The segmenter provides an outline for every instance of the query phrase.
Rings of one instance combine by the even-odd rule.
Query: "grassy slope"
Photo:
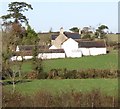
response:
[[[71,58],[59,59],[55,59],[47,60],[43,61],[43,67],[45,72],[47,72],[52,69],[57,68],[55,69],[59,68],[57,69],[62,68],[66,68],[71,70],[74,69],[78,69],[76,70],[83,69],[93,68],[100,69],[117,69],[118,65],[118,55],[115,53],[111,53],[106,55],[92,56],[77,58]],[[28,72],[32,70],[32,66],[31,61],[28,61],[24,63],[22,67],[23,71],[27,71],[25,72],[29,71]]]
[[[52,60],[46,60],[44,63],[45,67],[44,65],[45,71],[49,71],[51,69],[56,68],[60,68],[75,69],[86,69],[90,68],[103,69],[113,69],[117,68],[117,60],[118,60],[116,55],[114,54],[107,54],[109,55],[94,56],[93,56],[78,58],[69,59],[71,58],[64,59]]]
[[[36,92],[40,90],[46,90],[50,91],[54,93],[56,92],[67,91],[72,91],[70,90],[79,91],[86,92],[91,91],[94,87],[95,89],[100,88],[100,90],[106,94],[111,95],[116,95],[118,90],[117,91],[118,86],[117,79],[65,79],[67,80],[63,79],[65,80],[33,80],[32,82],[28,82],[19,84],[16,85],[16,90],[22,92],[22,93],[26,93],[31,94]],[[7,85],[6,87],[5,85],[5,88],[10,89],[12,89],[11,85]]]

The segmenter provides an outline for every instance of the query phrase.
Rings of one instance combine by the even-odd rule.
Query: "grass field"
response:
[[[64,59],[50,60],[46,60],[44,63],[44,67],[45,71],[49,71],[50,69],[59,68],[66,68],[71,70],[78,69],[76,70],[83,69],[93,68],[98,69],[116,69],[117,67],[117,59],[118,61],[117,57],[118,58],[116,54],[106,54],[108,55],[93,56],[84,57],[80,58],[70,58],[72,59],[68,58]]]
[[[118,91],[118,80],[116,79],[70,79],[56,80],[52,80],[54,79],[50,80],[49,79],[47,80],[32,80],[31,82],[21,83],[17,84],[16,86],[16,90],[22,93],[23,94],[32,94],[38,92],[39,90],[43,90],[44,92],[44,90],[49,91],[55,93],[59,93],[63,91],[69,91],[73,90],[79,92],[79,91],[83,92],[87,92],[92,90],[95,89],[99,89],[104,93],[110,95],[117,95]],[[7,85],[3,87],[6,89],[10,89],[8,90],[12,89],[12,85]]]
[[[48,79],[44,80],[33,80],[30,82],[20,83],[16,85],[16,90],[21,92],[31,94],[39,91],[40,90],[45,90],[53,92],[70,91],[72,90],[85,92],[93,90],[94,88],[96,89],[100,88],[100,90],[104,93],[111,95],[116,95],[118,91],[118,80],[116,79],[65,79],[59,80],[53,79],[50,80]],[[75,69],[77,69],[75,70],[92,68],[99,69],[117,69],[118,67],[118,57],[117,52],[113,52],[106,55],[92,56],[77,58],[72,58],[58,59],[44,60],[43,63],[43,67],[45,72],[47,72],[52,69],[66,68],[70,70]],[[30,72],[32,69],[32,61],[26,61],[23,63],[22,70],[25,72]],[[12,89],[12,87],[11,85],[7,85],[3,88]]]
[[[67,68],[69,70],[73,70],[86,69],[90,68],[101,69],[117,69],[118,67],[118,56],[116,52],[112,53],[111,53],[104,55],[94,56],[90,56],[78,58],[72,58],[58,59],[44,60],[43,63],[43,68],[45,72],[47,72],[51,70],[52,69],[60,69]],[[24,62],[22,66],[22,70],[25,72],[30,72],[32,69],[32,63],[31,61],[27,61],[25,62]]]

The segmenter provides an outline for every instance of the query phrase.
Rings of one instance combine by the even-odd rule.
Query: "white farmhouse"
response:
[[[63,28],[61,26],[60,31],[61,32],[57,35],[51,35],[51,41],[52,47],[51,45],[50,50],[51,48],[55,49],[53,48],[61,49],[62,47],[61,46],[64,42],[70,38],[74,40],[79,40],[81,36],[80,35],[79,33],[64,32]]]
[[[84,40],[80,39],[81,35],[80,37],[80,33],[75,33],[65,32],[64,33],[63,28],[60,29],[60,34],[58,36],[54,35],[51,36],[52,46],[48,49],[64,49],[66,56],[67,57],[78,57],[94,55],[106,54],[106,45],[104,41],[103,40],[97,41]]]
[[[57,35],[52,35],[51,38],[52,38],[51,41],[52,45],[50,46],[37,46],[38,48],[38,53],[37,58],[46,59],[62,58],[69,57],[75,58],[76,57],[88,56],[92,55],[93,56],[97,55],[106,54],[106,45],[104,41],[102,40],[96,41],[84,40],[80,39],[80,33],[76,33],[64,32],[62,27],[60,30],[60,33],[56,36]],[[32,52],[35,47],[35,45],[18,45],[16,48],[15,52],[18,54],[12,57],[11,58],[12,61],[19,60],[17,61],[22,61],[22,59],[28,60],[33,58],[33,54]]]

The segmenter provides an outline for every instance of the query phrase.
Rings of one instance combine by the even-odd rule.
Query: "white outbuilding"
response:
[[[45,59],[52,59],[61,58],[65,58],[65,54],[64,49],[48,49],[50,50],[46,50],[42,52],[39,52],[38,57],[38,58]]]
[[[78,49],[81,50],[83,56],[86,56],[90,55],[94,56],[97,55],[106,54],[107,50],[106,45],[104,41],[80,41],[78,45]]]

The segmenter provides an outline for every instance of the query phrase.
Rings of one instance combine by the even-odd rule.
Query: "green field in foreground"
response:
[[[118,67],[118,56],[116,52],[114,53],[110,53],[105,55],[93,56],[89,56],[78,58],[72,58],[58,59],[44,60],[43,63],[43,68],[45,72],[47,72],[51,70],[52,69],[61,69],[66,68],[70,70],[89,69],[87,68],[103,69],[117,69]],[[23,63],[22,70],[25,72],[30,72],[32,69],[32,63],[31,61],[27,61]]]
[[[24,94],[32,94],[38,92],[40,90],[44,90],[42,91],[46,90],[51,92],[55,94],[56,93],[60,93],[62,91],[69,91],[73,90],[79,92],[79,91],[83,92],[87,92],[92,90],[95,89],[99,89],[104,93],[110,95],[117,95],[118,91],[118,80],[116,79],[71,79],[55,80],[51,79],[53,80],[46,79],[48,80],[32,80],[31,82],[21,83],[17,84],[16,86],[16,90]],[[12,89],[12,85],[7,85],[3,87],[6,89],[10,89],[8,90]]]

